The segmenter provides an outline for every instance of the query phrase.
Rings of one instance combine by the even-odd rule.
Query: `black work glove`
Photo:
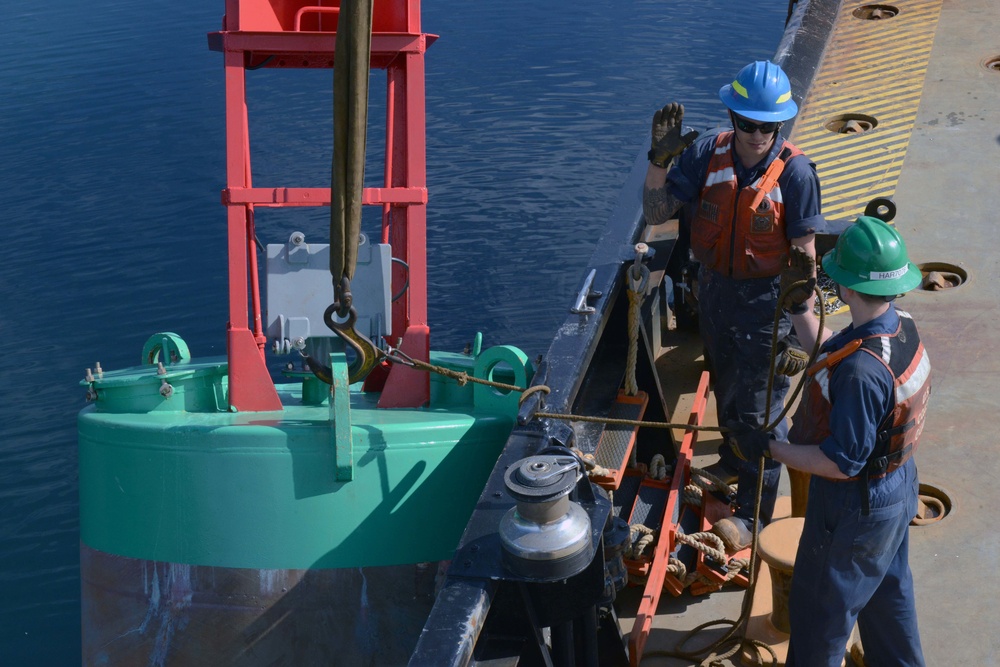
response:
[[[652,124],[652,133],[651,148],[647,156],[650,162],[658,167],[667,168],[671,160],[678,155],[698,136],[698,132],[693,130],[685,135],[681,135],[684,106],[677,103],[669,103],[654,113]]]
[[[789,262],[782,272],[780,279],[780,291],[784,295],[781,305],[783,309],[793,314],[804,314],[808,309],[807,301],[812,297],[816,284],[815,272],[816,268],[815,258],[797,246],[791,246],[789,256]],[[793,288],[793,284],[803,281],[806,282]]]
[[[779,344],[779,350],[775,362],[775,373],[789,377],[793,377],[806,368],[809,361],[809,355],[805,351],[782,340]]]
[[[741,422],[732,421],[727,423],[728,431],[728,443],[734,454],[741,460],[753,463],[758,462],[761,457],[771,458],[770,449],[770,444],[773,440],[771,434],[752,428]]]

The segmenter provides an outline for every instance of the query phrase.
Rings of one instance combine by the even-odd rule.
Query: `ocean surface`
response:
[[[86,403],[80,383],[87,367],[120,368],[138,364],[145,339],[157,331],[177,331],[197,358],[225,354],[226,300],[225,213],[218,196],[224,184],[223,56],[207,49],[206,33],[221,28],[222,0],[140,2],[53,0],[47,3],[4,2],[0,8],[0,176],[4,191],[0,287],[0,667],[79,665],[80,659],[76,414]],[[458,351],[481,330],[485,345],[513,344],[533,357],[542,353],[571,304],[583,270],[636,156],[647,150],[651,114],[659,106],[674,99],[687,105],[686,123],[702,131],[726,119],[716,93],[745,63],[773,55],[783,29],[787,2],[616,0],[469,2],[425,1],[423,29],[442,37],[427,52],[429,315],[433,348]],[[319,186],[329,182],[331,72],[255,71],[248,74],[255,184]],[[286,221],[273,211],[258,213],[258,234],[263,242],[284,242],[293,228],[319,240],[326,234],[328,214],[319,209]],[[372,78],[372,123],[381,120],[383,73]],[[369,135],[373,146],[382,132],[374,126]],[[367,184],[382,185],[378,173]]]

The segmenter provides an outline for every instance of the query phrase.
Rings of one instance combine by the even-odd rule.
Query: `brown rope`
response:
[[[526,389],[518,386],[483,379],[474,377],[463,371],[457,371],[425,362],[418,359],[409,358],[404,363],[418,369],[436,373],[455,380],[461,386],[471,382],[509,391],[526,392]],[[390,356],[386,357],[393,361],[399,361]]]
[[[636,396],[638,389],[636,374],[640,311],[643,296],[638,289],[638,285],[634,290],[630,280],[628,292],[628,344],[625,383],[625,393],[630,396]]]
[[[511,392],[516,391],[522,394],[519,402],[524,403],[526,398],[535,393],[550,393],[550,388],[544,385],[536,385],[526,388],[474,377],[463,371],[457,371],[412,358],[401,359],[393,354],[383,356],[390,361],[410,366],[422,370],[436,373],[455,380],[461,386],[471,382]],[[689,424],[652,421],[644,421],[538,411],[534,413],[536,417],[588,422],[594,422],[612,425],[709,431],[728,432],[727,428],[715,426],[702,426]]]
[[[567,414],[543,412],[536,412],[535,417],[550,418],[589,422],[599,422],[611,425],[619,425],[658,428],[675,428],[688,430],[728,432],[728,428],[716,426],[702,426],[683,423],[673,423],[653,421],[642,421],[623,419]]]
[[[770,365],[766,396],[766,407],[765,416],[770,416],[772,389],[775,372],[778,324],[783,310],[780,305],[787,294],[798,286],[803,285],[809,281],[798,281],[780,293],[778,300],[779,306],[776,310],[772,334]],[[765,432],[770,432],[784,419],[798,395],[804,385],[806,375],[803,371],[791,395],[786,401],[781,413],[772,422],[761,429]],[[813,349],[806,366],[807,368],[814,363],[822,343],[821,337],[825,324],[825,309],[819,308],[819,327]],[[813,287],[822,304],[823,297],[822,293],[818,287]]]

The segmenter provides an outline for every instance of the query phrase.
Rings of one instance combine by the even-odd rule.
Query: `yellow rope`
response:
[[[677,533],[675,538],[677,542],[691,547],[720,563],[726,563],[727,559],[724,547],[720,538],[713,533],[705,531],[706,532],[697,532],[689,535],[682,533]]]
[[[808,281],[798,281],[790,286],[779,295],[772,332],[771,355],[766,397],[765,422],[770,414],[773,381],[775,372],[778,324],[782,315],[782,309],[780,305],[787,294],[800,285],[804,285]],[[806,377],[803,371],[790,397],[788,397],[782,410],[775,420],[761,429],[765,432],[770,432],[784,419],[802,388]],[[806,365],[807,368],[813,364],[817,356],[822,343],[822,335],[825,325],[825,309],[819,308],[819,326],[812,352]],[[818,287],[813,287],[822,303],[823,296]]]
[[[662,480],[667,477],[668,471],[664,456],[658,452],[652,458],[649,467],[649,476],[657,480]]]
[[[680,583],[682,588],[686,588],[697,581],[709,585],[713,583],[703,575],[696,571],[689,573],[683,562],[676,558],[670,557],[668,561],[667,573],[673,575]]]
[[[630,287],[627,293],[628,299],[628,346],[625,381],[624,385],[625,393],[630,396],[637,395],[638,387],[636,376],[637,355],[639,330],[640,308],[642,297],[638,290]]]
[[[454,380],[461,386],[471,382],[521,394],[521,404],[530,396],[536,393],[548,394],[552,390],[544,385],[536,385],[526,388],[474,377],[465,372],[450,369],[407,357],[402,359],[397,351],[383,356],[390,361],[430,372],[434,372]],[[634,420],[539,411],[534,413],[535,417],[588,422],[602,423],[609,425],[712,431],[727,432],[727,428],[715,426],[702,426],[680,423]]]
[[[611,470],[600,465],[596,461],[596,457],[591,453],[586,453],[575,447],[570,447],[571,451],[580,459],[587,471],[588,477],[607,477],[611,476]]]
[[[673,428],[689,430],[728,432],[728,428],[715,426],[701,426],[684,423],[673,423],[653,421],[645,421],[567,414],[543,412],[536,412],[535,417],[561,419],[574,421],[593,422],[598,422],[610,425],[619,425],[658,428]]]
[[[682,502],[687,505],[694,508],[700,508],[702,505],[702,501],[703,493],[701,488],[694,484],[689,484],[684,487],[682,498]]]
[[[437,373],[455,380],[461,387],[470,382],[481,384],[508,391],[525,392],[526,388],[508,384],[483,379],[472,376],[463,371],[457,371],[425,362],[420,360],[411,358],[406,361],[406,365],[410,365],[418,369]],[[394,359],[390,356],[390,360]]]
[[[647,252],[648,248],[644,243],[636,244],[636,262],[626,271],[628,291],[628,335],[629,341],[627,355],[625,385],[625,393],[631,397],[638,393],[638,386],[636,378],[636,371],[638,344],[640,324],[640,309],[649,280],[650,273],[648,268],[641,263],[643,255]]]
[[[644,556],[647,550],[651,550],[655,543],[656,535],[656,531],[642,524],[634,524],[629,527],[632,546],[629,550],[629,558],[633,560],[638,560]]]

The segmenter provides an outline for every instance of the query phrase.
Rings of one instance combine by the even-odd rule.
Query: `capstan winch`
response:
[[[552,581],[566,578],[582,571],[593,559],[595,547],[591,537],[591,523],[587,512],[569,497],[583,474],[579,460],[572,456],[545,455],[524,458],[505,473],[505,487],[518,504],[507,512],[501,521],[499,529],[503,551],[503,564],[510,572],[527,579],[542,581]]]

